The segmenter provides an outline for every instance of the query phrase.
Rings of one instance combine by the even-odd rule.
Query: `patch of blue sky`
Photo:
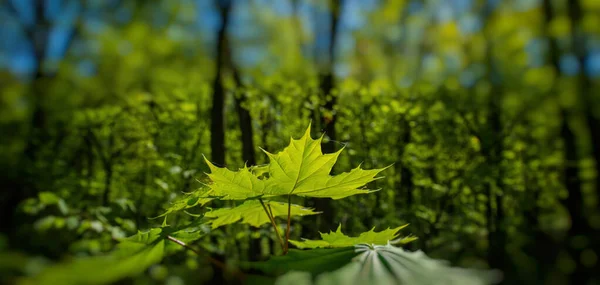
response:
[[[455,52],[450,52],[452,53],[447,53],[443,55],[443,61],[445,69],[446,72],[452,74],[456,73],[460,71],[462,67],[462,54]]]
[[[480,17],[474,14],[470,13],[466,14],[465,14],[458,19],[458,24],[461,34],[466,35],[471,35],[477,33],[482,30],[483,24]]]
[[[255,39],[261,36],[264,32],[257,23],[256,15],[253,10],[254,8],[246,1],[238,1],[231,12],[230,18],[228,19],[230,28],[228,29],[228,33],[237,40],[250,40]]]
[[[515,10],[520,11],[526,11],[539,7],[541,3],[541,0],[520,0],[518,1],[514,1],[513,3]]]
[[[503,0],[487,0],[487,8],[493,10],[497,8],[501,4]]]
[[[559,60],[559,64],[560,72],[565,75],[569,76],[573,76],[579,74],[580,70],[580,66],[579,61],[575,55],[573,54],[566,54],[561,56]]]
[[[16,22],[12,21],[3,21],[0,27],[0,38],[2,39],[0,42],[0,50],[5,52],[9,50],[13,49],[14,45],[20,41],[24,40],[21,29]]]
[[[362,28],[366,23],[366,19],[365,14],[368,12],[360,1],[361,0],[346,0],[342,8],[339,26],[341,30],[347,29],[352,30],[356,30]]]
[[[424,7],[423,2],[419,0],[412,0],[408,3],[407,8],[407,13],[409,14],[413,14],[418,13],[422,11]]]
[[[52,27],[49,34],[45,54],[46,58],[50,60],[57,60],[61,59],[64,55],[69,45],[69,41],[70,41],[73,35],[74,26],[67,26],[57,25]]]
[[[335,47],[336,55],[338,55],[342,57],[353,52],[355,47],[355,38],[351,33],[347,32],[343,33],[339,33],[337,36],[336,41],[337,46]]]
[[[253,46],[247,46],[242,50],[234,51],[234,61],[242,68],[254,66],[259,63],[264,59],[268,52],[263,46],[251,45]]]
[[[441,67],[440,61],[438,57],[434,54],[430,53],[426,53],[422,58],[421,61],[421,65],[425,73],[438,71]]]
[[[123,5],[117,9],[114,15],[114,17],[115,21],[119,24],[124,24],[130,22],[133,16],[132,9],[126,5]]]
[[[282,0],[269,0],[266,2],[270,2],[269,7],[274,10],[275,13],[280,16],[292,16],[294,11],[293,7],[290,1]]]
[[[212,1],[196,0],[196,14],[197,18],[196,25],[204,39],[209,43],[213,42],[215,37],[216,31],[220,26],[222,22],[217,12],[216,7],[212,5]]]
[[[79,61],[77,65],[77,73],[82,76],[85,77],[90,77],[95,75],[97,71],[97,67],[95,62],[89,59],[86,59]]]
[[[10,58],[8,65],[10,70],[19,77],[24,79],[28,78],[32,75],[35,70],[37,66],[37,62],[33,56],[33,48],[29,45],[27,43],[23,43],[21,48],[15,50],[11,53]]]
[[[587,50],[593,51],[598,50],[600,50],[600,37],[596,36],[590,36],[590,37],[586,39],[586,43],[585,45]]]
[[[467,13],[472,10],[473,6],[473,0],[451,0],[447,1],[449,2],[452,8],[456,14],[460,15],[466,13]]]
[[[539,67],[543,66],[546,62],[546,55],[548,51],[548,43],[546,39],[538,38],[533,38],[525,45],[525,51],[527,55],[528,67]]]
[[[589,53],[584,62],[585,67],[584,65],[586,75],[592,78],[600,78],[600,50],[596,50]]]
[[[349,63],[345,62],[339,62],[334,65],[334,73],[336,77],[341,78],[345,78],[349,76],[351,71],[351,67]]]
[[[470,87],[474,86],[474,85],[477,81],[477,79],[475,75],[471,70],[467,69],[460,73],[459,77],[459,81],[461,85],[461,86],[469,88]]]
[[[433,4],[429,9],[433,9],[434,17],[435,20],[440,23],[443,23],[454,20],[455,16],[455,12],[453,10],[452,6],[447,2],[440,2],[437,4]]]
[[[105,31],[105,30],[108,26],[106,22],[102,20],[98,17],[86,17],[85,21],[84,22],[84,26],[87,32],[89,32],[93,34],[100,34]]]
[[[169,22],[169,17],[168,13],[165,13],[164,7],[161,7],[161,5],[152,5],[151,12],[151,20],[150,20],[153,27],[158,28],[164,28]]]
[[[21,22],[27,26],[31,26],[35,25],[36,20],[35,9],[34,4],[35,6],[35,0],[9,0],[11,3]]]
[[[54,21],[60,14],[61,16],[61,8],[63,0],[47,0],[45,1],[44,14],[45,18],[49,21]]]

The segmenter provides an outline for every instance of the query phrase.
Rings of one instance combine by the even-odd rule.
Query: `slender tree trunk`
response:
[[[222,24],[218,31],[217,36],[216,61],[215,77],[213,83],[213,92],[211,116],[211,160],[218,165],[225,166],[225,118],[224,114],[225,94],[223,83],[223,68],[225,63],[225,59],[227,51],[227,45],[226,41],[229,19],[229,15],[231,8],[231,1],[217,1],[217,5],[219,9],[222,21]]]
[[[581,189],[581,182],[579,175],[578,159],[575,135],[569,125],[567,112],[564,109],[562,113],[561,135],[564,143],[565,166],[564,171],[564,183],[569,195],[563,202],[571,218],[571,226],[569,230],[565,245],[576,266],[575,270],[569,275],[570,284],[585,284],[588,279],[587,273],[584,266],[581,262],[581,256],[582,248],[576,248],[571,245],[571,239],[581,236],[585,236],[588,232],[587,222],[585,218],[583,208],[584,204]]]
[[[329,61],[329,65],[326,69],[325,73],[320,77],[320,90],[325,102],[324,108],[326,113],[321,115],[321,126],[330,140],[322,146],[324,153],[331,153],[336,151],[335,147],[336,133],[336,116],[334,108],[336,104],[336,97],[332,92],[334,85],[335,50],[340,14],[342,6],[341,0],[333,0],[331,8],[330,35],[330,41],[328,49]],[[330,230],[334,222],[335,214],[331,205],[331,199],[316,199],[315,206],[318,210],[324,212],[318,218],[318,230],[321,232],[326,232]]]
[[[488,138],[490,139],[489,144],[491,144],[490,149],[486,150],[486,157],[489,162],[491,169],[496,169],[497,171],[489,186],[491,192],[489,198],[494,200],[496,213],[495,211],[494,231],[491,234],[492,241],[490,251],[490,255],[488,259],[491,267],[504,269],[507,265],[505,260],[506,254],[506,232],[504,208],[504,196],[502,192],[508,191],[503,183],[504,173],[501,163],[502,162],[503,142],[501,118],[500,97],[502,93],[501,87],[495,87],[491,95],[488,121],[489,128],[492,132]],[[494,186],[497,188],[494,192]]]
[[[414,188],[413,175],[412,171],[409,169],[405,163],[401,161],[400,170],[400,181],[398,189],[399,191],[396,196],[396,205],[407,209],[411,207],[414,201],[414,197],[413,192]],[[398,153],[398,160],[403,161],[403,157],[406,150],[406,146],[410,143],[411,139],[411,130],[410,125],[406,118],[402,118],[400,121],[401,128],[400,143],[400,147]]]
[[[591,238],[591,229],[588,224],[585,214],[582,183],[579,174],[579,155],[577,151],[577,139],[570,125],[571,111],[561,108],[561,135],[564,145],[564,157],[565,163],[563,176],[564,185],[568,192],[568,197],[562,201],[571,218],[571,225],[564,243],[564,247],[577,267],[569,275],[569,284],[587,284],[591,279],[590,272],[581,261],[581,254],[585,248],[573,246],[573,239],[582,237]],[[579,86],[578,103],[582,104],[590,132],[592,147],[592,153],[598,166],[598,160],[597,156],[599,139],[597,131],[597,123],[589,110],[593,103],[587,100],[586,92],[589,87],[589,81],[582,70],[578,76]],[[578,23],[581,18],[581,9],[577,0],[568,0],[567,4],[568,12],[573,28],[571,41],[572,47],[582,67],[584,67],[585,47],[578,29]],[[559,62],[560,52],[556,41],[550,39],[550,61],[556,71],[560,72]],[[546,18],[545,25],[549,26],[554,17],[554,11],[550,0],[544,0],[543,5]]]
[[[598,173],[595,180],[595,186],[597,197],[600,197],[600,120],[594,112],[599,106],[600,101],[597,94],[595,99],[591,97],[596,93],[593,92],[592,83],[589,77],[587,77],[583,69],[578,76],[579,97],[583,105],[584,117],[587,124],[590,136],[591,152]],[[587,54],[585,39],[578,28],[578,24],[582,18],[582,10],[579,1],[573,0],[568,0],[568,11],[574,31],[571,40],[574,51],[578,59],[580,68],[586,65],[585,59]]]

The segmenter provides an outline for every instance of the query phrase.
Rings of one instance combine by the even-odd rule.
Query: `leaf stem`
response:
[[[286,252],[284,243],[281,235],[275,222],[275,221],[271,211],[270,213],[269,211],[265,205],[264,201],[260,198],[258,199],[261,204],[271,223],[277,235],[278,239],[283,251]],[[269,207],[270,209],[270,204]]]
[[[289,243],[291,226],[291,195],[288,195],[288,213],[287,220],[286,237],[284,253],[284,255],[286,255],[288,251],[289,247]]]
[[[202,254],[201,252],[182,241],[175,238],[171,236],[167,236],[167,239],[179,245],[201,257],[205,257],[211,263],[220,268],[223,272],[227,272],[229,271],[237,277],[242,281],[246,278],[245,277],[243,273],[237,270],[229,270],[226,265],[226,264],[221,261],[214,258],[209,255],[205,254]]]

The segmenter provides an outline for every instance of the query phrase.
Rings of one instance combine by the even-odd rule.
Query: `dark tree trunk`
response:
[[[493,182],[488,183],[489,191],[489,199],[493,200],[495,207],[495,215],[493,232],[490,235],[490,254],[488,257],[488,262],[492,268],[506,268],[506,234],[504,207],[504,196],[501,192],[507,191],[503,182],[503,178],[504,172],[501,164],[502,160],[503,144],[502,127],[500,115],[501,113],[500,103],[501,89],[498,87],[492,89],[493,93],[491,95],[488,122],[491,133],[488,137],[489,141],[489,149],[485,150],[485,154],[491,169],[498,170],[493,177]],[[493,190],[496,186],[496,191]]]
[[[582,236],[585,236],[588,232],[587,222],[585,218],[583,208],[584,204],[581,189],[581,182],[579,175],[578,157],[575,136],[569,125],[567,112],[563,109],[562,114],[561,134],[564,144],[565,165],[564,170],[564,184],[568,192],[568,197],[562,201],[570,215],[571,219],[571,226],[568,232],[568,236],[565,242],[566,249],[577,266],[569,276],[570,284],[584,284],[588,280],[587,271],[582,263],[580,258],[583,248],[575,248],[571,243],[572,239]]]
[[[252,126],[252,119],[249,111],[244,105],[246,101],[246,96],[241,89],[240,95],[235,97],[235,106],[238,117],[241,132],[242,146],[242,157],[245,163],[250,166],[256,165],[255,147],[253,138],[254,134]],[[229,67],[232,73],[238,88],[242,87],[241,79],[239,73],[233,64],[230,59],[230,63]]]
[[[412,171],[408,168],[405,162],[401,162],[400,165],[400,181],[398,189],[399,193],[397,193],[396,197],[396,206],[404,207],[407,209],[411,207],[414,201],[413,189],[414,191],[413,175]],[[398,154],[398,160],[403,161],[403,157],[407,146],[411,140],[411,130],[409,122],[403,117],[400,122],[401,127],[400,146]]]
[[[568,192],[568,196],[562,202],[569,213],[571,220],[571,225],[564,243],[564,247],[577,267],[569,275],[569,284],[587,284],[591,279],[591,273],[581,261],[581,254],[586,249],[579,246],[573,246],[572,240],[582,238],[591,239],[591,231],[586,218],[582,184],[579,174],[579,155],[577,151],[577,139],[570,125],[571,112],[564,107],[561,111],[561,137],[563,141],[564,157],[565,162],[563,176],[564,185]],[[583,104],[585,118],[588,124],[592,146],[592,154],[598,166],[598,160],[597,156],[599,139],[597,131],[598,125],[590,110],[594,103],[589,101],[586,93],[590,84],[583,71],[578,75],[579,85],[578,103]],[[578,24],[581,18],[581,9],[577,0],[569,0],[567,4],[568,12],[573,28],[571,42],[572,48],[579,60],[580,66],[584,66],[585,46],[578,28]],[[559,72],[559,61],[560,53],[556,40],[550,40],[550,60],[555,69]],[[549,26],[554,17],[554,11],[550,0],[544,0],[544,10],[546,18],[546,26]]]
[[[332,92],[334,85],[335,50],[339,19],[342,6],[341,0],[332,0],[330,28],[330,41],[328,49],[329,64],[325,72],[320,79],[320,90],[325,102],[324,108],[326,114],[321,114],[321,127],[328,137],[329,141],[323,145],[323,149],[324,153],[331,153],[336,151],[335,147],[336,133],[336,115],[334,109],[336,102],[336,98]],[[317,210],[324,212],[318,218],[318,230],[321,232],[327,232],[331,229],[334,222],[335,214],[331,205],[331,199],[316,199],[314,204]]]
[[[598,94],[591,91],[592,81],[588,78],[582,69],[578,77],[579,85],[579,97],[582,102],[585,119],[589,130],[591,147],[591,153],[598,173],[595,180],[595,186],[597,197],[600,197],[600,120],[594,112],[599,105],[600,101],[597,101],[598,98],[592,98],[593,94]],[[580,68],[586,65],[585,59],[587,54],[585,38],[580,32],[577,25],[580,21],[582,17],[582,11],[579,2],[574,0],[568,1],[568,11],[574,30],[571,41],[575,53],[578,59]]]
[[[106,207],[110,201],[111,188],[112,184],[113,171],[112,166],[112,162],[108,162],[104,167],[105,177],[105,185],[103,193],[102,198],[101,204]]]
[[[211,138],[210,142],[211,146],[211,160],[218,165],[223,166],[225,165],[225,118],[224,114],[225,94],[223,83],[223,72],[227,50],[227,31],[229,20],[229,15],[231,8],[231,1],[217,1],[217,5],[219,8],[222,24],[218,31],[217,37],[216,60],[215,77],[213,83],[213,92],[211,116]]]

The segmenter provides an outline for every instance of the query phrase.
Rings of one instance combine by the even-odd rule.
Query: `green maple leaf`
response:
[[[215,198],[209,196],[212,190],[209,188],[201,188],[197,190],[190,193],[185,193],[184,196],[176,200],[167,208],[166,212],[154,218],[162,217],[171,214],[171,213],[191,208],[199,205],[202,206],[208,203]]]
[[[322,240],[307,240],[301,241],[289,240],[292,244],[299,248],[332,248],[347,247],[362,243],[367,244],[385,245],[389,242],[404,244],[415,240],[418,238],[409,236],[398,240],[398,232],[402,229],[409,225],[408,224],[392,229],[388,229],[375,233],[374,228],[367,232],[362,233],[357,237],[351,237],[342,233],[340,224],[336,232],[331,231],[330,233],[321,233]]]
[[[296,140],[292,138],[289,146],[277,154],[273,154],[263,150],[270,159],[268,179],[260,179],[247,167],[234,171],[217,167],[205,159],[211,171],[208,175],[212,182],[208,186],[214,191],[215,195],[224,196],[223,199],[234,200],[251,198],[261,196],[267,197],[287,195],[294,195],[306,197],[341,199],[352,195],[369,193],[374,191],[359,188],[381,177],[375,177],[386,168],[379,169],[365,170],[359,167],[332,177],[330,173],[342,149],[334,153],[323,154],[321,148],[322,137],[316,140],[310,138],[310,124],[302,138]]]
[[[222,208],[211,211],[205,214],[205,217],[215,219],[210,221],[212,229],[225,225],[234,223],[240,220],[244,223],[257,227],[270,222],[268,217],[259,201],[255,200],[249,200],[234,208]],[[286,203],[270,201],[264,201],[266,207],[268,207],[272,212],[272,216],[287,216],[288,210],[288,206]],[[311,209],[296,205],[291,205],[291,216],[299,216],[319,214],[321,212],[315,212]]]

